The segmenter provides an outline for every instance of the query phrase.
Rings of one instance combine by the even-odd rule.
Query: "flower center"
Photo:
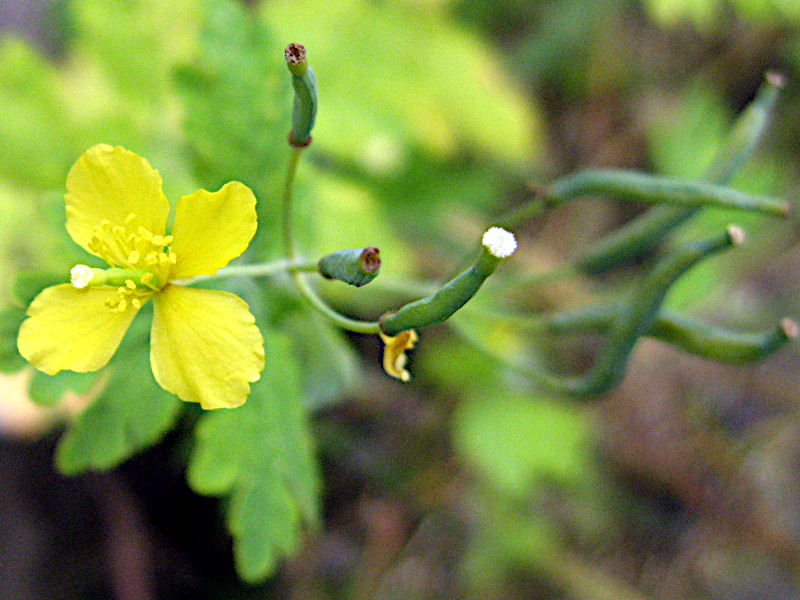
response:
[[[137,309],[141,307],[143,301],[153,293],[158,291],[168,282],[170,267],[176,263],[176,256],[168,247],[173,240],[172,236],[156,235],[141,226],[134,231],[131,223],[136,219],[136,215],[128,214],[124,225],[115,225],[104,219],[95,228],[93,235],[88,243],[88,248],[107,262],[111,268],[106,270],[94,269],[80,265],[72,269],[72,283],[75,288],[81,289],[92,286],[117,286],[117,297],[106,301],[106,305],[115,312],[121,312],[131,306]]]

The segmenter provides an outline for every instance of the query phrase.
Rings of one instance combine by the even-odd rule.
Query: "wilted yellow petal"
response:
[[[412,349],[418,340],[418,336],[415,330],[408,330],[400,332],[397,336],[389,336],[382,333],[379,334],[385,345],[383,359],[383,366],[386,373],[391,376],[404,382],[410,381],[410,374],[405,368],[407,357],[404,351]]]
[[[97,226],[105,220],[113,226],[125,226],[128,231],[136,232],[140,226],[155,235],[164,235],[170,206],[162,191],[162,181],[158,172],[143,158],[123,148],[100,144],[89,149],[75,163],[68,174],[66,202],[67,228],[74,241],[87,250],[95,254],[88,246]]]
[[[65,369],[81,372],[98,370],[107,364],[119,345],[137,311],[132,307],[120,312],[114,312],[106,305],[106,301],[118,298],[116,288],[92,288],[80,291],[68,283],[44,289],[33,301],[27,311],[29,318],[22,323],[18,337],[19,353],[38,369],[51,375]]]
[[[151,339],[151,364],[156,381],[165,389],[175,394],[184,401],[197,402],[205,409],[232,408],[242,405],[246,401],[250,388],[250,383],[258,380],[264,365],[263,338],[246,303],[235,295],[225,292],[170,285],[155,296],[155,310]]]
[[[172,271],[171,278],[175,279],[200,275],[211,275],[237,257],[246,249],[255,233],[257,226],[254,194],[248,187],[238,182],[229,182],[215,193],[201,190],[179,199],[172,231],[174,241],[171,247],[178,260]]]

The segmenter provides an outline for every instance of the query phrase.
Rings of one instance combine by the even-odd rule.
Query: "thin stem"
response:
[[[293,235],[293,212],[292,208],[293,200],[293,188],[300,156],[304,147],[293,147],[289,162],[287,166],[287,174],[284,186],[282,224],[284,249],[284,253],[287,259],[292,259],[296,258],[296,250]]]
[[[299,291],[309,304],[319,312],[325,316],[335,325],[343,329],[357,333],[370,334],[376,334],[380,332],[380,327],[378,322],[371,322],[352,319],[340,314],[329,306],[316,292],[311,285],[304,273],[300,272],[293,272],[293,280]]]
[[[271,277],[282,273],[304,271],[317,271],[317,262],[306,259],[297,258],[292,260],[282,259],[267,263],[229,266],[221,268],[218,272],[212,275],[203,275],[174,280],[169,283],[187,286],[196,283],[241,276],[254,278],[263,277]]]
[[[376,334],[381,330],[377,322],[362,321],[349,318],[339,313],[329,306],[315,291],[302,269],[293,269],[292,278],[298,291],[312,307],[329,319],[333,324],[343,329],[357,333]],[[283,213],[282,218],[284,249],[287,264],[298,261],[293,235],[292,209],[294,184],[299,160],[303,147],[293,147],[287,170],[283,199]]]

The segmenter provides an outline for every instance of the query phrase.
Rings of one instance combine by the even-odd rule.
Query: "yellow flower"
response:
[[[178,199],[171,236],[165,234],[170,205],[163,193],[161,177],[144,158],[122,148],[103,145],[94,146],[78,159],[68,175],[66,201],[67,229],[73,240],[87,251],[105,260],[111,268],[104,270],[78,265],[72,269],[72,283],[45,288],[32,302],[18,334],[18,351],[36,368],[51,375],[65,369],[81,372],[95,371],[107,365],[140,307],[152,297],[154,302],[150,357],[153,373],[159,385],[185,401],[198,402],[205,409],[240,406],[246,401],[251,383],[259,379],[264,363],[263,338],[246,303],[235,295],[221,291],[191,288],[172,283],[176,280],[214,273],[245,251],[258,227],[253,192],[240,182],[230,182],[216,192],[201,190]]]
[[[409,382],[411,375],[405,368],[407,358],[405,351],[413,348],[418,339],[418,335],[415,330],[407,330],[401,332],[395,336],[389,336],[381,332],[379,334],[385,345],[383,359],[383,367],[386,373],[391,376],[404,382]]]

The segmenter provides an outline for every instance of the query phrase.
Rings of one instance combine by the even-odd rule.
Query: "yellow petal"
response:
[[[156,295],[154,320],[151,335],[151,364],[156,381],[165,389],[175,394],[184,401],[199,402],[203,409],[232,408],[242,405],[246,401],[250,388],[250,383],[258,380],[264,365],[263,338],[246,303],[235,295],[226,292],[169,285]]]
[[[237,257],[246,249],[255,233],[257,226],[254,194],[247,186],[238,182],[229,182],[217,192],[199,191],[179,199],[172,231],[174,239],[171,248],[178,260],[170,275],[173,279],[203,275],[211,275]]]
[[[400,332],[397,336],[389,336],[382,333],[379,334],[385,345],[383,359],[383,366],[386,373],[391,376],[404,382],[410,381],[410,374],[405,368],[407,357],[404,351],[412,349],[418,340],[418,336],[415,330],[408,330]]]
[[[162,191],[162,181],[158,172],[143,158],[123,148],[100,144],[89,149],[75,163],[68,174],[66,202],[67,228],[74,241],[94,254],[87,246],[97,226],[106,219],[112,225],[127,226],[128,231],[136,232],[140,226],[155,235],[164,235],[170,206]],[[136,216],[130,221],[126,221],[131,214]]]
[[[137,311],[131,305],[123,312],[113,312],[104,302],[118,298],[116,288],[92,288],[85,290],[78,290],[68,283],[44,289],[33,301],[27,311],[28,317],[21,325],[17,341],[20,354],[41,371],[53,375],[64,369],[80,372],[95,371],[105,366],[115,352]]]

